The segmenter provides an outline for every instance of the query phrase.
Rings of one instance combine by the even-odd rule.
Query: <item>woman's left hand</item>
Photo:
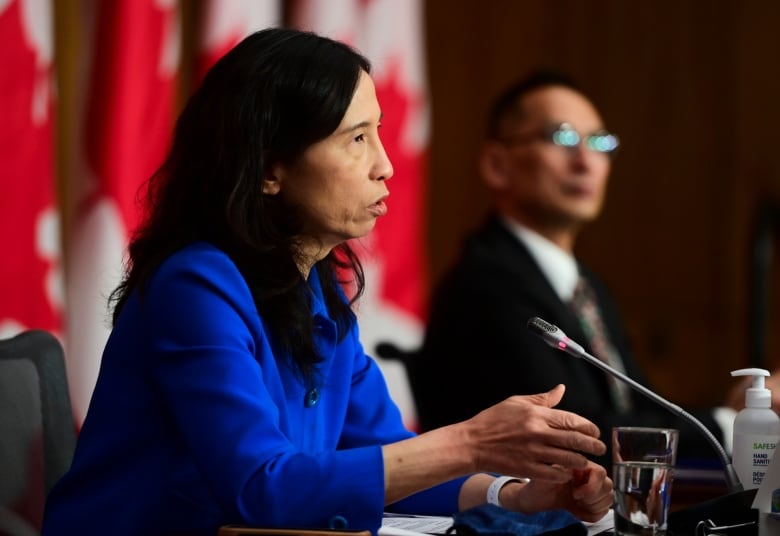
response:
[[[568,482],[562,483],[534,479],[524,485],[505,486],[500,497],[501,503],[510,509],[525,513],[532,513],[559,508],[566,509],[582,521],[594,522],[599,520],[606,514],[613,504],[613,482],[607,475],[605,468],[590,461],[586,469],[572,469],[572,477]]]

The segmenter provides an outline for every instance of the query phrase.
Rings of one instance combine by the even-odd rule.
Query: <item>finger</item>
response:
[[[536,452],[532,451],[529,458],[537,462],[566,469],[567,477],[566,481],[572,480],[572,469],[583,469],[587,468],[589,461],[583,454],[572,450],[557,447],[550,445],[546,445],[544,450]]]
[[[546,399],[548,406],[546,406],[551,408],[559,404],[565,392],[565,384],[559,384],[551,390],[546,393]]]
[[[604,487],[605,482],[609,484],[610,490],[612,486],[612,482],[607,475],[607,471],[603,466],[588,460],[588,466],[584,469],[572,469],[572,483],[574,487],[574,492],[575,498],[579,498],[576,494],[581,491],[586,492],[582,495],[588,494],[599,493]]]
[[[527,466],[524,473],[532,480],[541,480],[556,483],[565,483],[570,481],[572,477],[571,471],[567,468],[557,464],[535,463]]]
[[[602,490],[601,482],[594,478],[592,478],[579,485],[576,485],[572,490],[572,495],[575,500],[582,501],[587,504],[597,501]]]
[[[550,408],[556,406],[561,400],[565,391],[565,387],[563,384],[559,384],[548,392],[530,395],[520,397],[533,404]]]
[[[598,456],[603,455],[606,451],[606,445],[600,440],[595,437],[578,432],[563,430],[550,429],[545,438],[545,443],[551,446],[561,449],[579,452]]]
[[[602,468],[596,468],[590,467],[585,470],[573,469],[573,484],[572,495],[575,500],[583,501],[587,504],[594,504],[599,501],[602,496],[611,492],[612,487],[611,482],[606,475],[606,471]]]
[[[605,493],[583,499],[576,500],[577,504],[580,509],[592,512],[604,512],[612,507],[614,500],[611,492],[609,493]]]
[[[591,494],[585,496],[580,499],[576,499],[580,504],[585,505],[592,510],[597,510],[603,508],[607,508],[611,507],[614,501],[614,497],[612,481],[607,478],[602,484],[598,490]]]
[[[580,469],[576,468],[572,470],[572,483],[576,486],[580,486],[588,483],[590,479],[591,473],[591,468],[589,467],[585,469]]]
[[[611,506],[607,505],[608,506],[600,506],[596,509],[580,509],[577,513],[577,517],[584,521],[593,523],[599,521],[606,515],[609,510]]]
[[[559,404],[560,404],[563,399],[563,395],[566,391],[566,386],[560,383],[545,393],[548,408],[553,408]]]
[[[613,505],[614,499],[611,480],[607,479],[599,492],[584,497],[580,499],[575,499],[577,509],[584,512],[588,512],[594,515],[598,518],[602,517]]]
[[[613,499],[611,495],[612,494],[600,496],[595,500],[589,503],[582,501],[576,501],[576,509],[582,512],[587,512],[598,516],[599,517],[603,516],[613,505]]]
[[[587,468],[583,469],[575,470],[576,476],[583,482],[595,480],[600,482],[607,477],[607,471],[605,467],[590,460],[589,459]]]
[[[593,422],[575,413],[561,410],[553,410],[549,423],[551,427],[563,430],[572,430],[597,438],[601,435],[600,430]]]
[[[593,500],[585,504],[584,508],[591,512],[597,513],[601,518],[609,509],[613,507],[614,501],[613,493],[610,487],[610,490],[603,493]]]
[[[583,469],[576,468],[572,470],[572,485],[574,486],[572,495],[576,501],[584,498],[589,494],[591,486],[587,485],[592,482],[591,480],[591,468]]]

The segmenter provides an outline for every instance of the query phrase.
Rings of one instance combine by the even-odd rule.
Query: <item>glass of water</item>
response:
[[[676,459],[679,432],[675,429],[639,427],[615,427],[612,431],[613,475],[615,504],[614,511],[615,532],[622,536],[653,536],[666,535],[674,467]]]

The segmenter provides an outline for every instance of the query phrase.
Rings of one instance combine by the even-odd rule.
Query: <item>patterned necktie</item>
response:
[[[584,277],[580,277],[569,305],[578,318],[585,333],[595,356],[616,370],[625,373],[625,368],[619,355],[610,341],[599,310],[594,291]],[[628,385],[611,375],[607,374],[607,379],[610,389],[610,394],[616,409],[622,413],[630,412],[632,405]]]

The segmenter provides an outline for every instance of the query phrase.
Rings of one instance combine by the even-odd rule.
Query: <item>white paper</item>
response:
[[[377,533],[381,536],[418,536],[432,534],[445,534],[448,528],[452,527],[453,521],[452,517],[438,516],[425,516],[385,513],[382,525]]]
[[[589,536],[594,536],[608,530],[614,530],[614,514],[613,509],[610,509],[599,521],[591,523],[587,522],[583,522],[587,528]]]

